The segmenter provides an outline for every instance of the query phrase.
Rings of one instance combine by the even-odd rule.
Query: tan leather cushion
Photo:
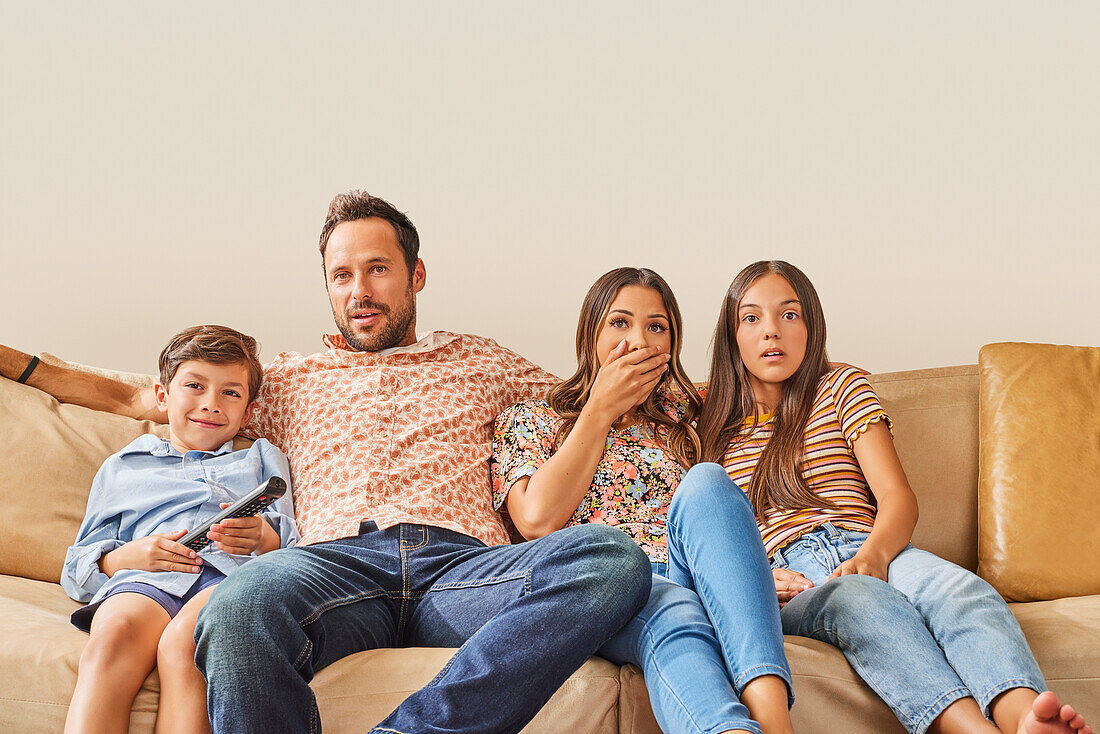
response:
[[[920,515],[913,537],[913,544],[972,571],[977,567],[978,390],[978,370],[976,365],[870,375],[869,379],[893,423],[894,442],[907,476],[918,500]]]
[[[979,572],[1006,598],[1015,601],[1033,601],[1100,593],[1100,437],[1100,348],[1013,343],[1003,343],[984,346],[979,355],[980,391]]]

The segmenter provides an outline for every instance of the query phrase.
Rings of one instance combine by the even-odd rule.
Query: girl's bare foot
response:
[[[1049,690],[1039,695],[1033,702],[1031,711],[1026,715],[1019,728],[1018,734],[1092,734],[1092,728],[1086,724],[1082,716],[1076,713],[1070,705],[1061,705],[1057,695]]]

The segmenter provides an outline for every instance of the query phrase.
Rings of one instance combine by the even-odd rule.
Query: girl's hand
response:
[[[111,578],[120,570],[127,569],[153,571],[173,571],[189,573],[198,573],[202,562],[197,553],[189,548],[176,542],[186,534],[186,529],[170,533],[154,534],[127,543],[101,557],[99,561],[100,569]]]
[[[627,343],[624,339],[609,354],[606,362],[598,371],[586,408],[599,412],[608,422],[613,423],[632,409],[646,400],[668,368],[669,354],[661,352],[661,347],[647,347],[627,352]]]
[[[774,583],[779,604],[781,608],[799,593],[813,587],[813,582],[808,579],[801,573],[787,569],[772,569]]]
[[[873,576],[887,582],[887,576],[889,560],[870,551],[866,552],[862,548],[852,558],[840,564],[826,580],[831,580],[840,576],[853,574]]]
[[[207,536],[217,547],[224,552],[237,555],[247,555],[259,551],[264,547],[265,529],[270,529],[270,525],[258,515],[248,517],[228,518],[212,526]],[[229,507],[230,503],[221,503],[221,510]]]

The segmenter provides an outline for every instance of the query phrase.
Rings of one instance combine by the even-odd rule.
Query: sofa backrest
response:
[[[907,476],[918,500],[920,516],[913,539],[914,546],[930,551],[973,572],[977,566],[977,496],[979,447],[978,416],[979,379],[977,364],[873,375],[869,378],[893,424],[895,444]]]
[[[6,514],[0,526],[0,573],[58,582],[65,551],[75,538],[84,511],[91,480],[102,461],[141,434],[151,432],[166,436],[166,427],[59,403],[44,393],[8,380],[0,380],[0,500]],[[895,443],[920,505],[921,515],[914,538],[915,544],[972,570],[977,564],[976,502],[978,446],[977,420],[978,366],[929,369],[872,375],[870,379],[894,423]]]
[[[0,490],[4,519],[0,524],[0,573],[58,582],[66,550],[74,541],[83,516],[92,480],[102,461],[144,433],[155,432],[165,436],[167,427],[60,403],[46,393],[0,378]]]

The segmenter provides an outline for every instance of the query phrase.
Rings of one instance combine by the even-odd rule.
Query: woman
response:
[[[615,525],[629,534],[648,554],[654,566],[653,586],[647,606],[597,653],[615,663],[634,663],[643,669],[656,719],[665,732],[789,732],[790,676],[784,654],[773,583],[749,504],[718,465],[698,467],[684,474],[700,448],[692,423],[701,401],[680,365],[681,321],[675,298],[665,281],[650,269],[618,268],[597,279],[584,300],[577,330],[578,371],[551,391],[548,400],[523,402],[499,416],[494,443],[494,493],[498,509],[503,503],[520,533],[532,539],[573,523],[595,522]]]

